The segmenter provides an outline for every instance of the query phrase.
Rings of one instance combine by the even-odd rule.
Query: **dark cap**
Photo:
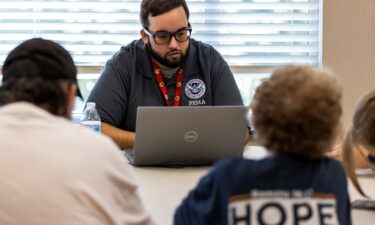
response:
[[[77,81],[77,70],[72,58],[68,51],[66,50],[60,45],[52,41],[39,38],[34,38],[25,41],[12,50],[8,55],[4,62],[2,69],[3,78],[2,79],[3,82],[10,78],[34,78],[39,77],[46,80],[71,80],[77,82],[77,93],[76,95],[82,99],[82,95],[79,89]],[[26,64],[33,67],[33,69],[23,68],[16,67],[17,62],[26,61],[27,59],[30,63]],[[24,64],[18,64],[21,65],[26,65]]]

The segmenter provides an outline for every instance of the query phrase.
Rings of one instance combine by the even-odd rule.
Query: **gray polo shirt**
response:
[[[137,40],[123,47],[108,60],[100,77],[89,96],[88,101],[96,102],[97,109],[103,122],[107,123],[124,130],[135,131],[136,112],[138,106],[166,106],[165,100],[159,88],[153,72],[151,60],[145,45],[142,40]],[[221,55],[211,46],[190,38],[189,52],[184,65],[183,81],[180,106],[228,105],[243,105],[242,99],[232,73],[228,65]],[[174,99],[176,84],[176,76],[173,77],[165,82],[170,99]]]

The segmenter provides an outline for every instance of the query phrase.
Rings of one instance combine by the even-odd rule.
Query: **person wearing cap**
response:
[[[219,105],[243,105],[241,96],[232,73],[227,63],[219,53],[211,46],[191,38],[192,27],[189,21],[189,10],[185,0],[141,0],[140,17],[142,27],[140,31],[141,39],[132,42],[118,51],[106,64],[98,81],[89,96],[88,101],[95,102],[102,121],[102,132],[110,136],[121,149],[133,148],[135,137],[135,125],[137,109],[140,106],[196,106]]]
[[[148,213],[144,209],[134,181],[126,166],[126,161],[118,151],[116,145],[107,137],[97,134],[86,128],[73,125],[69,119],[76,93],[80,96],[78,89],[76,68],[70,55],[65,49],[56,43],[45,39],[35,38],[22,43],[9,53],[2,67],[2,85],[0,89],[0,175],[0,224],[30,224],[81,225],[88,224],[135,225],[154,224]]]

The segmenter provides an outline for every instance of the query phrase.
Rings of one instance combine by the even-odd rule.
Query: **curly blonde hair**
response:
[[[257,137],[260,143],[270,151],[307,157],[314,158],[322,157],[327,150],[329,149],[336,134],[342,112],[341,102],[341,89],[338,84],[336,78],[329,72],[306,66],[298,66],[290,65],[278,69],[272,74],[270,78],[262,83],[257,89],[252,102],[251,107],[253,114],[253,121]]]

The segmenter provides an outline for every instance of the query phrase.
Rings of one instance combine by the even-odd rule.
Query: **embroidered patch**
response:
[[[188,82],[185,87],[185,93],[188,97],[193,99],[197,99],[203,96],[206,90],[206,89],[205,85],[203,81],[199,79],[193,79],[189,81]]]

